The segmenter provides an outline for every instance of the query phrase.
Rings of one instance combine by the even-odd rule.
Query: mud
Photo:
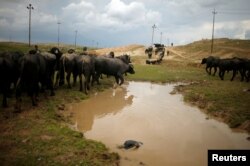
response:
[[[78,130],[83,132],[85,137],[105,143],[111,150],[119,153],[121,157],[121,166],[146,165],[152,165],[156,166],[169,165],[175,166],[184,165],[188,165],[192,166],[199,165],[207,165],[207,149],[250,149],[250,142],[246,139],[250,136],[245,133],[234,132],[225,124],[212,119],[208,119],[206,115],[197,108],[184,103],[182,95],[178,94],[170,95],[175,85],[171,84],[156,84],[141,82],[129,82],[129,84],[117,88],[104,91],[96,94],[89,99],[77,104],[72,105],[68,113],[73,115],[72,119],[75,123],[74,127]],[[138,149],[125,150],[116,148],[124,142],[131,139],[143,142],[143,145]]]

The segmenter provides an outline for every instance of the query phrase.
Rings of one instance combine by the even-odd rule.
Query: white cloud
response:
[[[229,36],[227,37],[236,38],[245,39],[246,37],[247,32],[250,30],[250,20],[245,20],[241,21],[231,21],[216,23],[215,26],[215,30],[219,32],[218,36],[222,37]],[[223,35],[225,36],[222,36]]]
[[[66,18],[73,18],[74,22],[83,25],[85,24],[84,28],[92,28],[96,29],[101,28],[111,28],[111,31],[115,29],[118,31],[129,30],[129,29],[141,26],[142,28],[146,24],[153,22],[161,22],[161,15],[159,12],[146,9],[144,4],[140,2],[132,2],[127,4],[121,0],[112,0],[105,6],[101,9],[97,9],[97,7],[93,4],[89,2],[83,0],[78,4],[72,3],[67,6],[63,8],[64,16]]]

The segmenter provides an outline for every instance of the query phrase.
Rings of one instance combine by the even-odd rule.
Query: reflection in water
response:
[[[133,95],[126,96],[127,91],[125,88],[119,87],[121,88],[106,91],[91,97],[91,99],[87,100],[84,101],[74,106],[74,110],[78,110],[77,112],[77,116],[75,116],[75,121],[77,125],[77,129],[81,131],[85,132],[92,129],[94,119],[99,119],[109,114],[116,115],[117,112],[121,111],[124,107],[132,104],[133,100]]]
[[[122,158],[121,165],[128,166],[139,165],[140,162],[150,165],[156,166],[169,165],[173,166],[182,165],[188,165],[192,166],[199,165],[207,165],[207,149],[250,149],[250,143],[246,140],[247,134],[241,133],[234,133],[224,124],[211,119],[206,121],[206,115],[194,107],[189,106],[184,103],[182,95],[172,95],[168,94],[173,90],[174,85],[165,85],[137,82],[130,82],[127,86],[118,88],[114,90],[108,90],[97,95],[79,104],[76,104],[72,109],[75,114],[74,119],[77,124],[78,130],[83,131],[86,137],[104,142],[111,150],[119,153]],[[125,150],[117,149],[116,146],[129,139],[132,139],[143,142],[143,146],[137,150]]]

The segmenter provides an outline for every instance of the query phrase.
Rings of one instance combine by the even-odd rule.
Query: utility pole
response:
[[[57,25],[58,23],[58,46],[59,48],[60,37],[59,39],[60,31],[60,24],[61,24],[58,20]]]
[[[33,10],[34,9],[31,3],[30,5],[29,3],[29,7],[28,5],[27,8],[29,11],[29,46],[30,48],[31,34],[31,10]]]
[[[153,47],[153,42],[154,34],[154,30],[156,27],[155,23],[152,27],[153,31],[152,29],[152,43],[151,43]]]
[[[213,12],[212,11],[213,17],[213,21],[212,34],[212,39],[211,43],[212,41],[211,46],[211,55],[213,53],[213,49],[214,39],[214,28],[215,18],[215,14],[217,14],[217,11],[216,13],[215,8]]]
[[[75,32],[75,48],[76,50],[76,46],[77,34],[77,29]]]

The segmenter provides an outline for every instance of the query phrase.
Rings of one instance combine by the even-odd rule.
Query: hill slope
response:
[[[224,38],[222,39],[216,39],[214,40],[214,44],[213,55],[223,58],[239,57],[244,58],[249,58],[250,60],[250,40],[229,39]],[[211,40],[200,40],[202,41],[198,41],[182,46],[169,47],[169,51],[174,55],[175,55],[175,59],[186,59],[192,61],[199,61],[203,58],[208,56],[211,55]]]

